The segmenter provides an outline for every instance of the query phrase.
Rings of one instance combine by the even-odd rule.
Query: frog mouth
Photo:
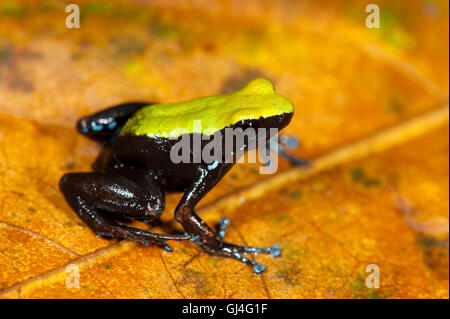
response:
[[[239,126],[244,129],[250,127],[257,129],[264,128],[268,130],[273,129],[277,129],[280,131],[289,124],[293,117],[293,113],[283,113],[278,115],[267,117],[261,117],[256,120],[246,120],[242,121],[243,123]],[[230,126],[234,128],[234,125]]]

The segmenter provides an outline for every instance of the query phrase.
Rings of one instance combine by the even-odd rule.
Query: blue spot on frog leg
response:
[[[260,274],[264,272],[266,269],[266,268],[263,264],[259,264],[257,263],[253,265],[253,270],[256,274]]]
[[[105,125],[97,124],[93,123],[92,126],[92,130],[95,131],[99,131],[103,130],[104,126]]]
[[[230,224],[230,220],[228,218],[224,217],[220,219],[220,226],[218,235],[219,239],[223,239],[224,238],[226,233],[226,229]]]
[[[281,256],[281,250],[279,246],[275,244],[276,245],[273,245],[270,249],[270,255],[273,257],[277,257]]]
[[[108,129],[112,130],[116,128],[117,124],[117,122],[115,121],[113,121],[107,124]]]
[[[263,253],[271,255],[273,257],[279,257],[281,254],[281,250],[279,246],[278,245],[274,245],[271,247],[252,247],[244,246],[244,251],[249,253],[256,254]]]
[[[172,252],[173,250],[173,248],[169,246],[166,242],[167,241],[160,241],[164,250],[168,252]]]
[[[217,168],[217,167],[219,163],[217,160],[215,161],[211,164],[207,166],[208,170],[212,170],[216,168]]]

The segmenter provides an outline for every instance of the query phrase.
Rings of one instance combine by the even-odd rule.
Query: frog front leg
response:
[[[109,238],[117,238],[128,239],[139,242],[145,245],[155,244],[171,252],[171,247],[166,244],[166,240],[186,240],[191,238],[187,235],[171,235],[159,234],[127,226],[114,221],[115,216],[149,218],[160,216],[164,209],[165,203],[163,194],[158,187],[149,180],[145,180],[145,184],[140,182],[137,178],[140,174],[130,170],[123,169],[106,172],[74,173],[65,174],[60,181],[60,188],[67,202],[82,220],[99,236]]]
[[[278,154],[283,157],[287,160],[292,164],[300,167],[309,165],[309,161],[305,159],[299,158],[291,154],[285,150],[285,146],[290,149],[295,149],[298,147],[299,143],[298,139],[294,136],[290,136],[285,134],[283,134],[274,137],[268,142],[268,146]]]
[[[229,225],[229,220],[225,219],[221,219],[221,228],[217,236],[212,229],[196,214],[194,209],[197,204],[217,183],[230,168],[233,164],[225,164],[218,164],[215,168],[209,169],[207,165],[206,167],[200,165],[195,178],[185,192],[175,211],[175,218],[183,227],[191,237],[191,241],[195,242],[204,249],[207,253],[218,256],[233,258],[252,266],[255,273],[262,273],[265,269],[264,265],[256,263],[253,259],[249,258],[247,254],[267,253],[277,258],[281,254],[280,249],[277,245],[270,247],[250,247],[237,245],[225,242],[222,240],[225,234],[225,228]]]

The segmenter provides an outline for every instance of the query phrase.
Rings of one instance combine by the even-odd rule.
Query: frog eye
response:
[[[251,119],[252,120],[243,120],[239,126],[240,127],[245,131],[246,129],[251,128],[256,129],[260,128],[260,124],[259,121]]]

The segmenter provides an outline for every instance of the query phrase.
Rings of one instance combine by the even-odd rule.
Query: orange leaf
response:
[[[448,75],[448,2],[407,2],[378,1],[382,12],[381,29],[366,29],[364,7],[358,0],[344,3],[308,1],[195,1],[191,3],[161,0],[139,6],[125,1],[105,2],[78,0],[82,15],[80,30],[65,28],[65,11],[52,2],[8,2],[0,4],[0,202],[0,298],[448,298],[449,268]],[[291,98],[296,108],[293,122],[284,130],[300,139],[300,147],[292,152],[311,159],[312,166],[298,169],[281,159],[277,175],[259,175],[259,164],[237,164],[201,202],[198,211],[208,224],[215,225],[223,215],[232,219],[227,241],[258,246],[279,244],[283,252],[280,259],[259,255],[254,258],[268,267],[261,277],[235,260],[212,257],[191,243],[172,243],[172,253],[126,241],[99,239],[69,208],[58,189],[59,178],[67,171],[88,171],[101,147],[77,134],[73,125],[80,116],[130,99],[169,102],[233,91],[258,75],[271,79],[280,93]],[[180,196],[169,195],[163,220],[178,228],[172,213]],[[72,272],[79,272],[79,288],[69,285]],[[374,269],[378,274],[379,288],[369,288]],[[162,226],[151,230],[163,232]]]

